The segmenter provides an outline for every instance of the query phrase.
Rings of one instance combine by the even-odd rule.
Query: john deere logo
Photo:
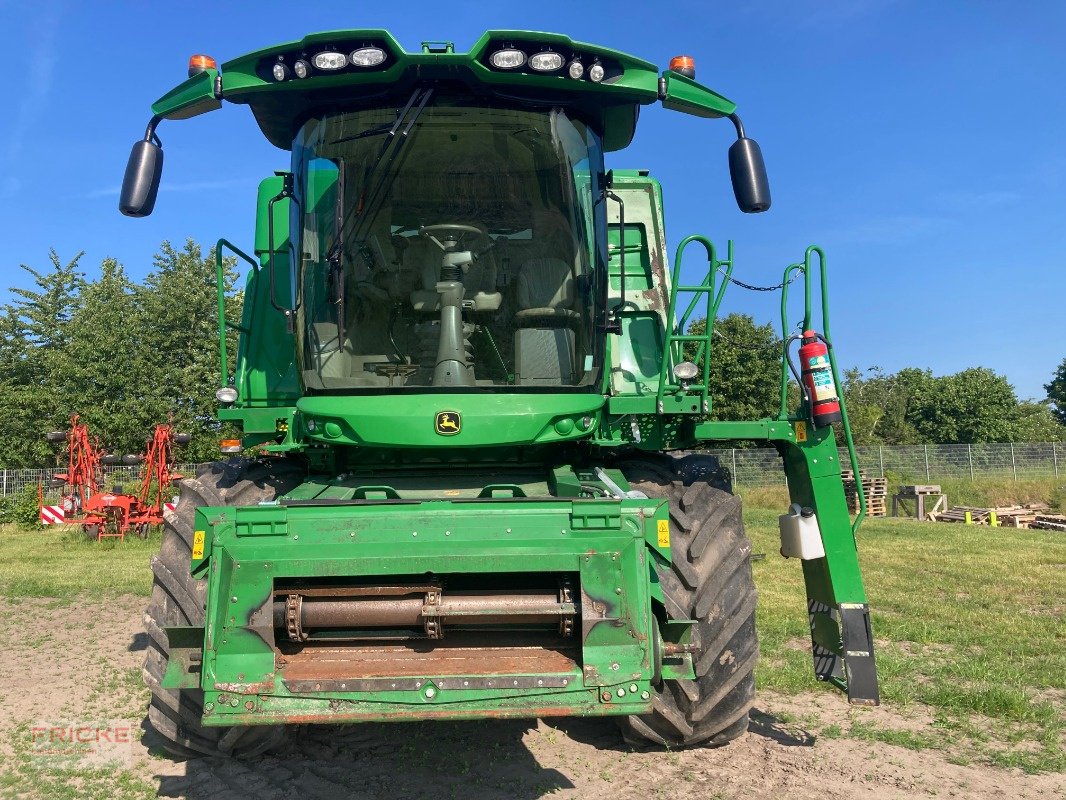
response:
[[[458,412],[452,411],[441,411],[436,414],[435,423],[435,429],[438,434],[443,435],[451,435],[458,434],[461,429],[461,416]]]

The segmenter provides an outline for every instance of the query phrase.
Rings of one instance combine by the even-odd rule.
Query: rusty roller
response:
[[[286,631],[290,641],[305,642],[315,630],[353,631],[381,629],[412,629],[432,639],[443,638],[445,626],[454,629],[466,629],[492,626],[531,625],[553,626],[564,636],[571,636],[578,610],[573,601],[570,585],[564,581],[558,589],[508,592],[468,590],[449,594],[439,587],[420,587],[403,592],[402,587],[393,587],[390,593],[377,594],[360,590],[358,594],[348,595],[342,590],[326,595],[301,593],[298,589],[276,598],[273,604],[274,628]]]

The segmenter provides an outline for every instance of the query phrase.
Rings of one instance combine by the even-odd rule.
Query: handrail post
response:
[[[230,385],[230,377],[228,365],[228,351],[226,341],[225,291],[225,281],[223,249],[227,249],[250,264],[256,272],[259,268],[259,264],[249,255],[235,246],[224,238],[219,238],[215,248],[216,277],[220,362],[220,387],[224,388]]]
[[[804,264],[796,263],[785,268],[782,283],[781,313],[782,331],[782,349],[779,420],[787,420],[787,400],[788,368],[788,340],[789,336],[788,329],[788,293],[792,273],[796,271],[803,271],[806,279],[806,268]]]
[[[853,533],[857,533],[867,512],[867,502],[859,475],[859,466],[845,400],[843,393],[838,364],[832,342],[830,327],[827,268],[825,252],[819,247],[811,244],[806,250],[804,258],[805,286],[807,290],[805,294],[805,325],[809,330],[810,318],[810,271],[812,254],[817,253],[819,261],[821,299],[822,333],[826,341],[831,370],[834,382],[840,395],[839,400],[842,426],[851,464],[856,480],[856,485],[860,508],[852,527]]]

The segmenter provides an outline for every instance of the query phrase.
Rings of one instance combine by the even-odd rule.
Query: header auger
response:
[[[762,156],[731,101],[696,82],[693,60],[680,58],[666,70],[622,52],[536,31],[488,31],[466,53],[434,41],[409,54],[384,30],[346,30],[315,34],[217,64],[194,56],[189,78],[155,103],[144,138],[133,147],[119,205],[124,214],[143,217],[154,207],[163,163],[159,125],[216,110],[226,101],[249,106],[267,140],[291,152],[291,166],[259,184],[255,245],[247,253],[221,238],[217,248],[221,419],[240,426],[242,441],[224,443],[223,451],[257,451],[186,480],[156,560],[145,677],[153,693],[148,719],[172,751],[182,754],[249,754],[271,747],[292,723],[566,715],[615,715],[626,738],[674,747],[727,742],[746,730],[757,650],[750,548],[728,474],[710,455],[671,456],[721,440],[756,439],[779,449],[806,537],[819,539],[821,554],[802,559],[816,675],[844,689],[853,704],[878,702],[869,619],[833,432],[807,394],[795,415],[786,408],[787,366],[782,352],[782,408],[775,418],[711,422],[713,323],[734,268],[732,242],[723,255],[706,237],[685,238],[672,262],[666,250],[661,188],[646,170],[604,170],[604,154],[629,145],[642,104],[733,123],[728,163],[739,208],[753,214],[771,206]],[[812,286],[820,277],[823,336],[830,342],[823,253],[811,247],[785,274],[805,279],[804,330],[812,330]],[[227,251],[249,264],[241,321],[228,318],[221,260]],[[706,253],[706,270],[694,282],[681,280],[681,254],[697,241]],[[234,369],[226,348],[226,329],[240,332]],[[698,316],[708,319],[704,334],[688,333]]]

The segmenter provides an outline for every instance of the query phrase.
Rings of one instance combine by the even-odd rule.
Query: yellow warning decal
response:
[[[657,538],[659,547],[670,547],[670,533],[669,522],[666,520],[659,520],[657,523]]]
[[[806,442],[808,437],[807,434],[807,423],[804,421],[796,421],[795,426],[796,442]]]
[[[205,531],[199,530],[194,532],[192,551],[192,559],[202,559],[204,555]]]

